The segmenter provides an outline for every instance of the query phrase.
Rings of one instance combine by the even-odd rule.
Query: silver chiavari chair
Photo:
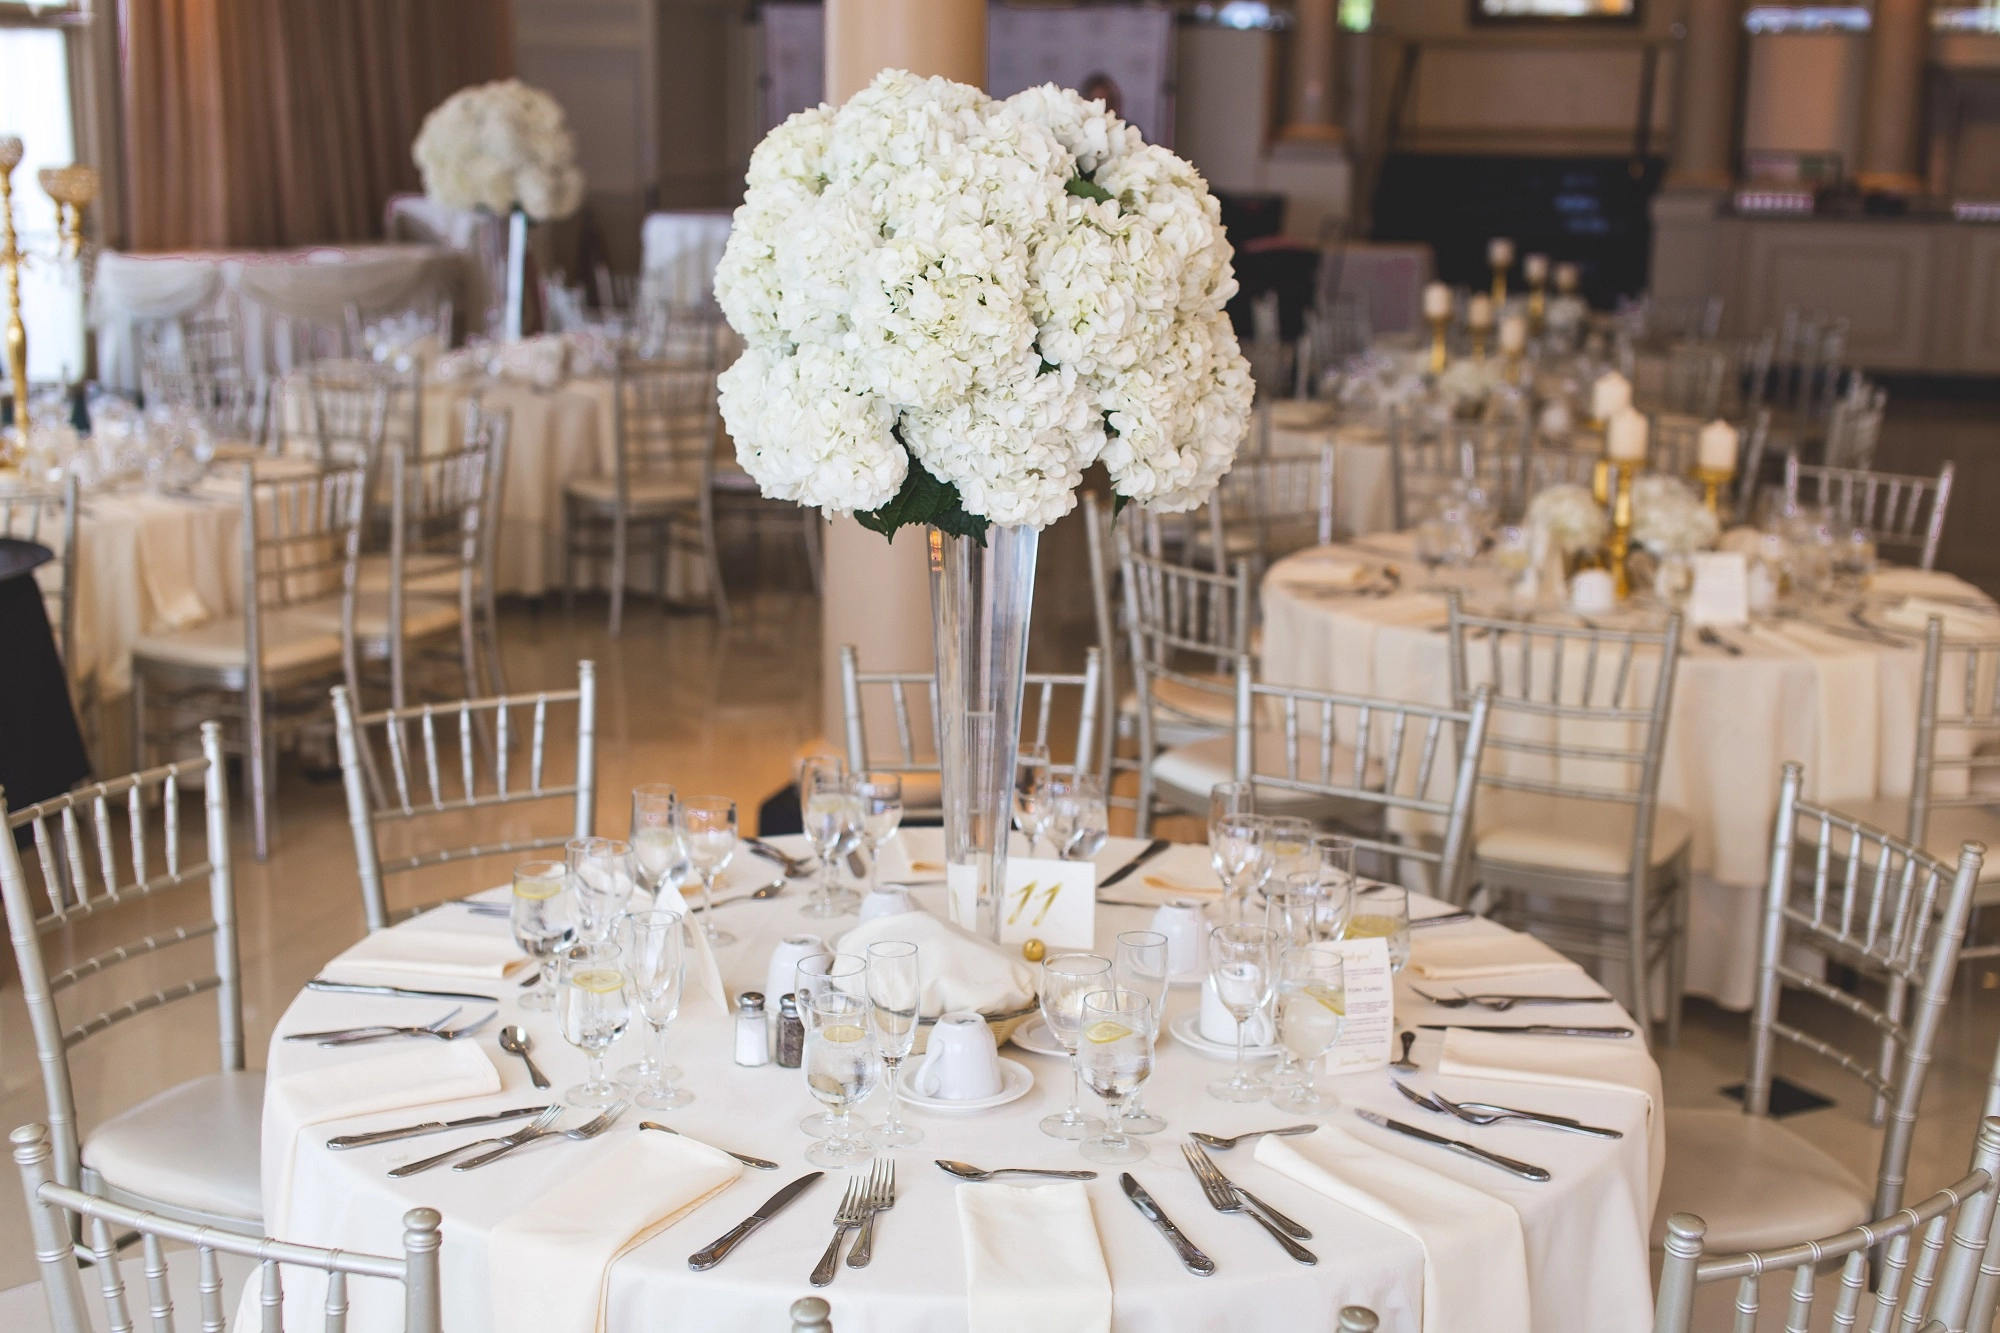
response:
[[[227,314],[183,318],[170,325],[157,325],[144,332],[141,349],[140,384],[147,405],[185,408],[197,412],[217,435],[225,439],[263,443],[268,426],[269,381],[261,376],[253,380],[246,374],[236,319]]]
[[[1225,570],[1233,560],[1248,559],[1255,580],[1277,559],[1309,546],[1327,544],[1333,540],[1335,447],[1324,443],[1308,454],[1239,458],[1219,482],[1207,506],[1209,521],[1207,530],[1196,538],[1206,549],[1210,568]]]
[[[1868,470],[1803,464],[1794,451],[1786,458],[1785,493],[1788,504],[1829,507],[1838,521],[1867,527],[1881,552],[1898,551],[1914,556],[1920,568],[1934,567],[1955,475],[1954,463],[1945,462],[1936,477],[1896,474]]]
[[[576,689],[413,706],[359,716],[344,686],[331,691],[337,742],[367,926],[376,931],[421,909],[389,909],[385,879],[426,868],[561,846],[572,837],[588,837],[593,831],[596,782],[595,664],[580,660]],[[573,772],[567,780],[553,780],[550,725],[554,710],[573,704],[576,710]],[[571,807],[567,829],[540,836],[515,817],[518,807],[568,801]],[[522,714],[526,715],[529,750],[526,780],[512,766],[513,742]],[[393,858],[385,858],[378,844],[378,831],[393,826],[407,829]],[[373,770],[380,771],[385,755],[391,789],[379,797],[373,793]],[[490,727],[491,750],[479,743],[479,733]]]
[[[305,370],[310,438],[321,468],[364,466],[373,474],[389,432],[393,408],[390,375],[372,363],[357,361],[317,361]]]
[[[1706,1220],[1712,1243],[1729,1251],[1758,1249],[1804,1235],[1828,1235],[1860,1222],[1885,1219],[1901,1206],[1918,1109],[1949,994],[1984,850],[1967,842],[1951,864],[1853,818],[1800,798],[1801,766],[1788,762],[1782,772],[1765,900],[1742,1110],[1678,1109],[1667,1112],[1668,1153],[1677,1166],[1666,1176],[1659,1216],[1690,1212]],[[1776,1049],[1780,1040],[1796,1045],[1860,1080],[1886,1116],[1875,1182],[1865,1184],[1809,1140],[1769,1118]],[[1809,1032],[1779,1014],[1786,990],[1807,993],[1848,1015],[1868,1052]],[[1794,961],[1801,946],[1884,982],[1881,1004],[1830,984]]]
[[[936,742],[939,735],[939,699],[936,675],[929,672],[861,672],[854,645],[841,645],[840,658],[846,758],[850,772],[885,771],[902,776],[905,818],[912,821],[941,819],[942,803]],[[1056,690],[1076,689],[1079,693],[1072,764],[1094,772],[1099,749],[1095,736],[1101,712],[1102,656],[1094,646],[1086,651],[1085,671],[1075,674],[1028,672],[1024,677],[1022,741],[1047,747],[1056,710]],[[871,752],[865,699],[885,694],[894,718],[897,748],[888,758]],[[919,695],[929,730],[926,736],[913,721],[911,694]]]
[[[1691,416],[1703,421],[1715,419],[1722,412],[1724,388],[1733,365],[1728,349],[1713,340],[1678,341],[1668,349],[1663,399],[1666,412]]]
[[[86,1256],[94,1268],[106,1326],[114,1333],[132,1333],[138,1315],[125,1289],[126,1270],[118,1259],[114,1229],[137,1233],[142,1242],[145,1315],[154,1333],[174,1333],[173,1278],[185,1255],[197,1269],[199,1316],[204,1333],[225,1329],[235,1311],[225,1307],[220,1254],[236,1255],[259,1262],[260,1333],[283,1333],[284,1265],[327,1273],[324,1333],[345,1333],[348,1312],[347,1279],[351,1276],[399,1282],[404,1286],[404,1333],[441,1333],[440,1273],[441,1215],[431,1208],[414,1208],[403,1215],[403,1256],[393,1258],[301,1245],[250,1233],[228,1232],[94,1196],[60,1183],[50,1170],[54,1151],[47,1128],[32,1123],[15,1129],[9,1137],[25,1191],[32,1240],[54,1333],[92,1333],[98,1324],[91,1316],[77,1259]],[[72,1226],[81,1228],[82,1244],[72,1241]],[[193,1247],[170,1254],[167,1244]]]
[[[1492,686],[1492,718],[1476,819],[1471,877],[1492,914],[1532,930],[1567,952],[1626,964],[1629,1008],[1649,1035],[1656,973],[1663,970],[1669,1042],[1678,1035],[1693,824],[1686,814],[1659,802],[1657,792],[1680,637],[1678,614],[1656,630],[1621,630],[1525,621],[1467,613],[1455,592],[1448,595],[1453,695],[1457,708],[1468,708],[1477,683]]]
[[[246,1071],[226,780],[219,724],[201,727],[202,756],[92,785],[7,814],[0,844],[0,887],[42,1077],[53,1175],[61,1184],[187,1222],[254,1234],[261,1226],[258,1147],[264,1082],[261,1072]],[[81,1132],[71,1066],[72,1053],[88,1040],[141,1014],[209,992],[215,995],[220,1072],[182,1082]],[[95,1003],[114,1001],[92,1016],[65,1019],[57,1003],[64,993],[88,981]],[[182,817],[190,796],[201,803],[203,823],[196,847],[185,846]],[[205,886],[204,913],[168,905],[176,889]],[[16,844],[22,834],[33,851],[33,878]],[[198,963],[179,946],[208,943]]]

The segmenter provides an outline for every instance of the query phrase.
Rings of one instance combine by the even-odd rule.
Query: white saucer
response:
[[[1011,1042],[1027,1051],[1067,1059],[1069,1051],[1059,1043],[1048,1028],[1044,1019],[1036,1017],[1016,1028],[1010,1036]]]
[[[1233,1060],[1237,1054],[1234,1042],[1220,1043],[1209,1040],[1199,1031],[1199,1012],[1188,1012],[1170,1023],[1169,1031],[1175,1039],[1199,1053],[1213,1057]],[[1246,1058],[1259,1059],[1281,1055],[1280,1046],[1245,1046]]]
[[[916,1090],[915,1082],[928,1057],[907,1067],[901,1078],[901,1093],[903,1101],[912,1107],[928,1111],[949,1113],[982,1111],[1004,1105],[1020,1098],[1033,1088],[1033,1073],[1026,1065],[1003,1057],[998,1060],[1003,1086],[1000,1092],[990,1097],[972,1100],[948,1100],[924,1095]]]

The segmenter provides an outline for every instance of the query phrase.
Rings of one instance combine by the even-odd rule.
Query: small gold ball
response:
[[[1025,941],[1022,946],[1022,953],[1024,958],[1031,963],[1040,963],[1046,955],[1046,947],[1043,941],[1036,938],[1032,938]]]

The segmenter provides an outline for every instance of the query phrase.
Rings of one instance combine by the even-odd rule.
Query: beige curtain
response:
[[[283,246],[379,237],[386,198],[421,185],[409,151],[425,113],[460,87],[507,76],[512,70],[511,13],[507,0],[125,0],[121,3],[129,244],[139,250]]]

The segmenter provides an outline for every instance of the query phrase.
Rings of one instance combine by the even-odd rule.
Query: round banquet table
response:
[[[1909,796],[1921,668],[1921,624],[1911,628],[1890,619],[1904,595],[1921,595],[1963,603],[1971,619],[1991,603],[1976,588],[1943,572],[1884,566],[1878,569],[1864,603],[1866,630],[1832,603],[1801,615],[1717,632],[1737,652],[1687,636],[1678,665],[1660,781],[1660,799],[1691,817],[1693,870],[1687,990],[1741,1011],[1752,1002],[1759,909],[1781,763],[1801,762],[1810,796],[1848,810]],[[1414,535],[1402,532],[1299,553],[1273,565],[1263,586],[1262,676],[1272,682],[1439,704],[1450,700],[1450,667],[1444,589],[1459,587],[1469,607],[1507,614],[1500,575],[1487,567],[1444,568],[1430,578],[1412,557]],[[1397,567],[1401,592],[1364,596],[1314,577],[1315,564],[1338,561]],[[1640,600],[1627,611],[1594,619],[1609,626],[1660,622],[1658,604]],[[1566,613],[1541,610],[1538,618],[1563,618]]]
[[[503,1089],[493,1096],[312,1124],[284,1118],[286,1078],[384,1052],[382,1044],[332,1051],[278,1036],[357,1023],[429,1021],[451,1003],[302,991],[280,1020],[268,1056],[264,1185],[267,1226],[286,1240],[396,1254],[402,1213],[420,1204],[442,1211],[444,1319],[462,1333],[492,1327],[488,1248],[491,1229],[653,1117],[716,1146],[778,1160],[778,1172],[754,1171],[611,1264],[602,1327],[617,1333],[659,1330],[764,1333],[779,1326],[827,1241],[845,1173],[833,1173],[709,1272],[691,1273],[686,1260],[807,1169],[799,1120],[817,1109],[798,1070],[733,1064],[731,1019],[697,991],[692,968],[681,1015],[669,1032],[669,1052],[697,1100],[675,1113],[631,1111],[597,1142],[537,1142],[489,1167],[462,1174],[440,1169],[393,1181],[386,1171],[489,1131],[470,1130],[339,1152],[324,1148],[328,1137],[542,1103],[519,1060],[496,1049],[501,1023],[523,1022],[557,1093],[582,1075],[582,1055],[563,1043],[551,1015],[518,1012],[515,984],[394,978],[400,985],[501,994],[499,1015],[475,1039],[498,1066]],[[1170,1123],[1132,1172],[1219,1269],[1210,1279],[1193,1278],[1120,1192],[1114,1167],[1086,1186],[1114,1293],[1113,1328],[1123,1330],[1333,1329],[1340,1306],[1358,1302],[1381,1312],[1384,1330],[1418,1333],[1424,1258],[1419,1242],[1264,1167],[1247,1147],[1218,1157],[1231,1176],[1314,1231],[1317,1267],[1294,1264],[1254,1225],[1210,1211],[1178,1149],[1188,1129],[1227,1134],[1299,1120],[1266,1104],[1224,1104],[1203,1088],[1228,1066],[1163,1034],[1145,1102]],[[1521,1216],[1535,1333],[1639,1333],[1652,1324],[1646,1238],[1658,1173],[1649,1096],[1634,1091],[1436,1076],[1440,1033],[1420,1032],[1418,1085],[1566,1115],[1624,1132],[1615,1142],[1528,1128],[1454,1126],[1403,1103],[1380,1067],[1330,1081],[1345,1106],[1332,1119],[1361,1140],[1501,1199]],[[933,1158],[955,1158],[986,1166],[1091,1167],[1074,1146],[1042,1135],[1036,1122],[1062,1106],[1071,1086],[1065,1062],[1007,1045],[1001,1054],[1031,1068],[1035,1086],[1020,1100],[978,1115],[905,1110],[926,1138],[897,1153],[899,1199],[878,1225],[873,1264],[864,1270],[842,1269],[826,1293],[842,1333],[931,1333],[967,1327],[967,1275],[953,1188]],[[854,920],[812,923],[799,916],[809,881],[796,881],[780,898],[719,909],[738,940],[716,954],[727,991],[761,990],[768,957],[782,937],[806,930],[837,938]],[[1554,1181],[1538,1185],[1359,1121],[1355,1106],[1414,1121],[1551,1168]],[[397,1295],[372,1282],[351,1284],[354,1330],[399,1328]],[[778,878],[773,866],[739,850],[717,892],[727,898]],[[1190,884],[1207,875],[1205,847],[1174,847],[1147,868]],[[506,933],[506,922],[447,904],[427,919],[426,928]],[[1149,920],[1145,907],[1099,907],[1098,948]],[[1404,1026],[1448,1017],[1400,987],[1396,1015]],[[1169,901],[1135,874],[1107,892],[1122,901]],[[1419,936],[1509,933],[1483,920],[1423,929]],[[1143,844],[1114,838],[1099,858],[1100,874],[1132,857]],[[288,1277],[288,1297],[304,1315],[317,1297],[306,1275]],[[1578,1022],[1630,1022],[1610,1001],[1574,1013]],[[918,830],[904,834],[903,864],[938,853]],[[290,1164],[289,1207],[273,1203],[273,1162]],[[1198,1003],[1196,989],[1175,987],[1167,1005],[1170,1020]],[[348,971],[336,957],[322,974],[343,979],[391,980]],[[613,1068],[637,1055],[631,1036],[610,1054]],[[915,895],[936,910],[941,889],[923,887]],[[1445,910],[1429,900],[1414,900],[1418,915]],[[881,1093],[864,1111],[879,1120]]]
[[[1338,423],[1330,405],[1317,400],[1282,400],[1272,405],[1269,423],[1268,451],[1275,456],[1310,454],[1329,443],[1334,449],[1334,532],[1345,537],[1393,530],[1393,485],[1389,444],[1385,429],[1363,422]]]

